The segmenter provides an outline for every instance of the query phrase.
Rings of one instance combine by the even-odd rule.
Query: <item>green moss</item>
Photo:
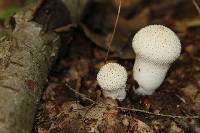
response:
[[[11,6],[7,8],[0,14],[0,19],[2,19],[2,20],[7,18],[13,15],[14,15],[14,13],[21,7],[15,6]]]
[[[12,5],[7,7],[4,11],[0,13],[0,20],[3,20],[9,17],[14,15],[21,7],[22,9],[22,5],[23,6],[30,4],[34,2],[34,0],[25,0],[24,4],[25,3],[26,4],[18,5]]]
[[[26,0],[25,3],[26,5],[30,4],[34,2],[34,0]]]

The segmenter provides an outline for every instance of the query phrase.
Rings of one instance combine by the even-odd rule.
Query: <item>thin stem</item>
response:
[[[200,8],[196,0],[194,0],[192,1],[200,16]]]
[[[108,48],[104,62],[105,61],[106,62],[108,58],[110,51],[111,46],[114,36],[115,35],[118,22],[121,9],[121,0],[119,0],[119,4],[117,16],[115,23],[114,29],[112,35],[111,34],[111,39],[109,39],[108,46]]]
[[[189,119],[187,118],[192,119],[200,119],[200,116],[199,115],[193,116],[183,116],[175,115],[159,114],[155,113],[139,109],[134,108],[130,108],[120,107],[118,106],[115,108],[126,111],[138,112],[146,114],[153,115],[161,117],[177,118],[180,119]],[[72,88],[69,84],[66,83],[65,85],[76,94],[80,96],[93,103],[94,104],[95,104],[99,107],[105,108],[106,107],[110,107],[110,105],[106,105],[105,103],[105,106],[103,106],[97,102],[89,98],[85,95],[79,92],[78,92]]]

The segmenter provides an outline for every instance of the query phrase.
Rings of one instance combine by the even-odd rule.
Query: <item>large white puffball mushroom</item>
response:
[[[101,68],[97,75],[97,79],[98,83],[102,89],[103,93],[103,94],[105,97],[109,97],[113,99],[117,99],[121,101],[126,98],[126,92],[125,90],[127,78],[127,72],[125,68],[119,64],[115,63],[109,63],[101,67]]]
[[[136,88],[135,92],[140,95],[151,95],[162,83],[171,64],[180,56],[181,48],[181,44],[179,39],[175,33],[170,29],[164,26],[160,25],[151,25],[143,28],[136,33],[133,39],[132,46],[134,51],[136,55],[135,63],[133,69],[133,77],[138,83],[140,88]]]

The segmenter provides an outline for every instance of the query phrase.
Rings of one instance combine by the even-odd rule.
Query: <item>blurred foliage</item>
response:
[[[24,6],[33,2],[35,0],[23,0],[17,3],[12,3],[12,2],[7,5],[5,4],[5,8],[4,6],[2,7],[0,7],[4,9],[0,9],[0,20],[3,20],[13,15],[17,11]],[[0,4],[4,5],[4,4],[1,4],[4,2],[1,3],[0,1]]]
[[[29,4],[33,2],[35,0],[25,0],[25,4]]]
[[[4,20],[5,19],[8,17],[12,16],[20,7],[18,6],[13,6],[15,5],[11,6],[10,6],[5,9],[0,15],[0,19]]]

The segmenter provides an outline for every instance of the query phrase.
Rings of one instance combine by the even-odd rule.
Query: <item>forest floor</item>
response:
[[[144,123],[155,132],[196,132],[200,132],[200,119],[194,119],[191,117],[200,115],[200,35],[200,17],[192,1],[186,1],[175,0],[171,1],[158,2],[154,1],[146,3],[145,2],[135,3],[130,7],[123,3],[116,35],[114,38],[110,54],[108,60],[110,62],[117,62],[123,65],[128,71],[129,76],[126,89],[127,93],[127,98],[121,102],[117,102],[118,107],[126,108],[127,110],[117,108],[116,116],[121,118],[116,118],[122,126],[128,132],[132,132],[131,125],[132,119],[136,119]],[[96,102],[105,100],[97,83],[96,79],[96,75],[103,64],[107,49],[106,43],[99,43],[112,33],[117,13],[118,6],[109,4],[95,3],[90,4],[84,14],[81,24],[73,28],[70,33],[66,32],[61,33],[62,43],[62,47],[60,51],[60,56],[56,63],[52,68],[49,74],[45,90],[41,100],[39,107],[34,129],[34,133],[51,133],[84,132],[89,131],[98,132],[122,132],[121,130],[111,129],[107,130],[99,124],[95,129],[84,129],[89,125],[96,123],[96,125],[98,120],[94,120],[96,114],[101,114],[102,110],[96,110],[94,114],[90,113],[90,110],[93,110],[95,105],[90,99]],[[182,50],[180,58],[173,64],[168,73],[164,82],[154,94],[150,96],[136,96],[131,89],[134,84],[132,77],[132,70],[134,62],[134,55],[131,46],[131,39],[139,28],[150,24],[162,24],[170,28],[177,33],[180,38],[182,45]],[[89,111],[92,120],[86,117]],[[139,111],[132,111],[135,109],[139,109]],[[71,117],[70,113],[74,115]],[[164,114],[163,116],[157,114]],[[85,115],[82,115],[84,111]],[[184,116],[180,118],[176,117]]]

